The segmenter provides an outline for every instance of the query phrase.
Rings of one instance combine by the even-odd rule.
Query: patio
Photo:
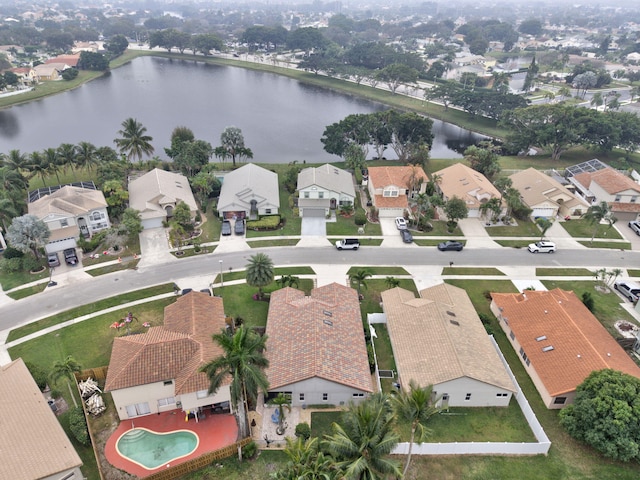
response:
[[[230,414],[208,414],[203,418],[199,418],[198,423],[192,418],[185,422],[185,413],[177,410],[154,415],[149,415],[129,420],[122,421],[108,440],[105,447],[105,455],[110,464],[117,468],[136,476],[142,478],[163,469],[167,468],[168,464],[149,470],[121,456],[116,449],[116,443],[122,434],[134,428],[145,428],[160,433],[164,433],[179,430],[190,430],[199,436],[199,443],[196,449],[190,454],[182,458],[177,459],[170,462],[172,466],[180,464],[209,452],[217,450],[236,442],[238,434],[237,424],[234,416]]]

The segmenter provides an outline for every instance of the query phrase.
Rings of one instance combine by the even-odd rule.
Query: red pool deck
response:
[[[151,470],[146,469],[120,455],[117,451],[116,444],[121,435],[135,427],[139,427],[162,433],[180,430],[189,430],[197,434],[199,438],[199,444],[195,451],[188,456],[169,462],[172,466],[200,456],[208,452],[217,450],[236,442],[238,434],[237,424],[234,416],[227,414],[208,414],[206,418],[196,423],[195,419],[191,419],[186,423],[184,412],[174,411],[140,417],[130,420],[122,421],[116,430],[107,441],[105,448],[105,455],[110,464],[140,478],[150,475],[160,470],[167,469],[166,464]]]

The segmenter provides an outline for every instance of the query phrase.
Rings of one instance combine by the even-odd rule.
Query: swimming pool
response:
[[[143,428],[134,428],[121,435],[116,443],[116,449],[121,456],[137,464],[146,469],[151,470],[175,460],[186,456],[195,451],[199,443],[199,438],[195,433],[187,430],[181,430],[163,433],[156,432]]]

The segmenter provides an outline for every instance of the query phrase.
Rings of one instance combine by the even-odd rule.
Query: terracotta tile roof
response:
[[[22,360],[21,358],[0,367],[0,431],[0,470],[2,478],[14,480],[30,480],[46,478],[60,478],[57,474],[81,466],[82,462]]]
[[[611,168],[606,168],[593,172],[584,172],[574,176],[579,183],[587,188],[590,188],[591,184],[595,183],[608,193],[614,195],[625,191],[630,190],[640,193],[640,186],[630,178],[623,174]]]
[[[406,195],[402,195],[395,197],[385,197],[382,195],[375,195],[374,201],[374,205],[378,208],[408,208],[408,200]]]
[[[551,291],[527,291],[521,294],[507,293],[492,293],[493,301],[500,310],[502,317],[507,319],[508,325],[526,354],[550,396],[562,395],[575,390],[593,370],[614,369],[640,378],[640,369],[573,292],[556,289]],[[553,350],[543,351],[544,347],[551,346]]]
[[[415,298],[413,293],[399,287],[382,292],[382,299],[397,368],[403,384],[408,385],[412,379],[422,386],[433,385],[465,377],[514,392],[516,389],[489,338],[469,298],[463,289],[445,283],[420,291],[421,298]]]
[[[209,381],[204,373],[198,372],[201,366],[222,354],[220,347],[210,337],[225,328],[225,319],[222,299],[198,292],[191,292],[165,308],[163,326],[151,327],[146,333],[115,338],[106,381],[105,391],[109,391],[174,379],[176,395],[203,390],[209,388]]]
[[[403,166],[385,166],[381,167],[368,167],[369,181],[373,184],[374,188],[383,188],[392,185],[402,188],[408,188],[408,182],[415,168],[416,173],[424,182],[428,182],[429,179],[427,175],[421,167]]]
[[[62,63],[68,65],[72,67],[76,67],[78,63],[80,58],[80,53],[76,54],[66,55],[61,55],[49,59],[44,62],[46,64],[58,63]]]
[[[501,198],[500,193],[486,177],[480,173],[461,163],[456,163],[433,174],[440,177],[438,184],[439,188],[447,200],[456,197],[464,200],[469,209],[478,209],[483,202],[482,200],[486,201],[492,198]]]
[[[279,289],[271,294],[266,332],[268,337],[266,356],[269,360],[269,366],[266,371],[270,386],[270,392],[291,384],[316,377],[344,385],[367,392],[372,392],[372,385],[357,293],[354,289],[333,283],[313,290],[310,296],[305,296],[304,292],[290,288]]]

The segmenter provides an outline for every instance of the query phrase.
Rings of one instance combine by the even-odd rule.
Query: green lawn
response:
[[[137,269],[137,266],[141,259],[134,259],[133,257],[129,257],[121,262],[116,264],[106,266],[88,270],[87,269],[86,273],[94,277],[106,274],[129,269]]]
[[[355,274],[359,270],[365,270],[372,275],[386,275],[390,276],[399,275],[410,275],[403,267],[390,267],[368,266],[359,266],[357,267],[352,267],[348,270],[347,275]]]
[[[374,343],[379,370],[390,370],[397,371],[388,330],[385,324],[375,324],[374,327],[377,337],[372,339]],[[391,384],[397,380],[394,378],[381,378],[380,380],[382,391],[388,393],[396,390]]]
[[[44,291],[47,286],[47,282],[43,282],[36,285],[19,289],[12,292],[7,293],[7,296],[15,300],[18,300]]]
[[[526,248],[529,244],[534,242],[534,239],[531,239],[527,240],[494,240],[495,242],[501,246],[506,247],[516,248],[518,249],[522,248]]]
[[[495,276],[497,275],[502,276],[505,274],[499,270],[495,268],[459,267],[444,267],[441,275],[468,275],[475,276],[486,275]]]
[[[584,268],[540,268],[536,268],[536,276],[540,277],[543,276],[587,276],[594,277],[594,272]]]
[[[278,267],[274,269],[274,278],[277,280],[279,276],[286,275],[290,275],[294,276],[299,275],[312,275],[316,273],[311,267],[300,266],[298,267]],[[224,273],[224,281],[242,280],[246,278],[246,270],[241,270]],[[220,283],[220,276],[218,273],[213,283]]]
[[[594,240],[593,242],[589,241],[579,241],[580,244],[586,247],[591,248],[604,248],[611,249],[630,250],[632,245],[628,242],[606,242]]]
[[[2,286],[3,291],[7,291],[25,284],[44,279],[48,279],[50,274],[50,270],[45,268],[44,271],[34,274],[24,271],[13,273],[8,273],[1,269],[0,270],[0,283]]]
[[[267,449],[260,452],[257,458],[239,462],[237,456],[233,456],[222,460],[218,460],[214,462],[209,466],[201,470],[186,475],[180,478],[184,480],[268,480],[272,478],[272,473],[277,469],[280,464],[284,464],[287,460],[286,454],[279,450],[269,450]]]
[[[248,241],[247,244],[252,248],[278,247],[279,246],[295,246],[301,240],[297,239],[281,239],[277,240],[264,240]]]
[[[616,229],[604,224],[598,224],[597,227],[585,220],[581,219],[574,220],[562,222],[562,226],[573,238],[585,238],[590,239],[594,233],[595,228],[595,238],[600,239],[623,239],[623,238]]]
[[[627,272],[630,277],[639,277],[640,275],[640,270],[638,269],[627,269]]]
[[[517,225],[503,226],[490,226],[485,228],[488,234],[492,237],[532,237],[539,240],[541,231],[534,223],[528,220],[517,220]]]

